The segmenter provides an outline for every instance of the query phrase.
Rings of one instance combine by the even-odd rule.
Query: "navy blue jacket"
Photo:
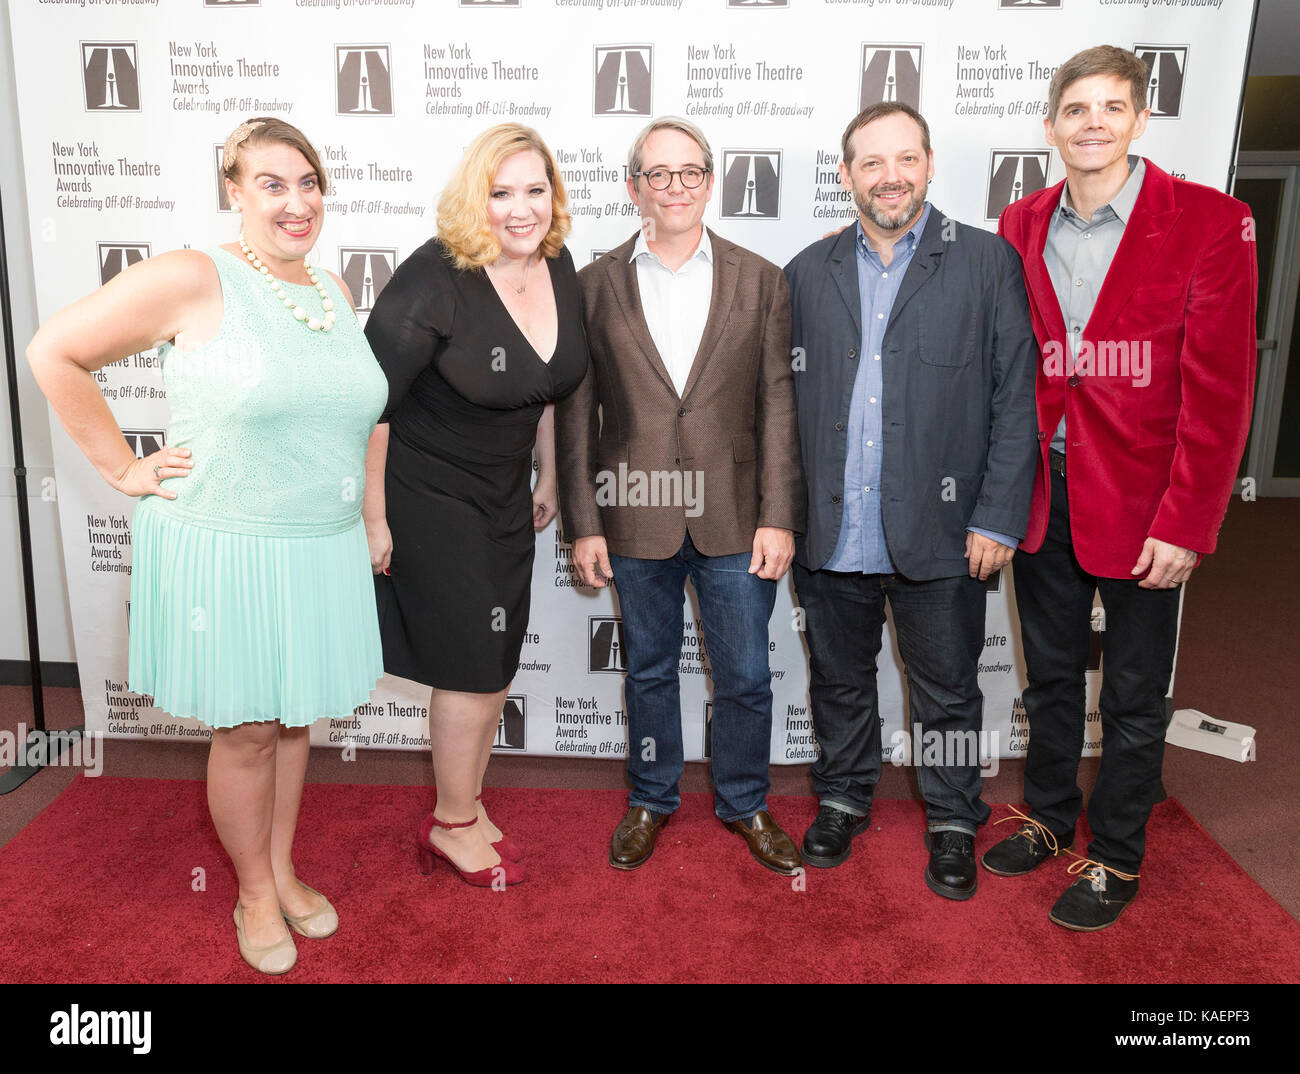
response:
[[[882,515],[888,553],[902,576],[921,581],[964,574],[967,525],[1022,538],[1026,531],[1039,443],[1033,388],[1039,354],[1031,323],[1020,258],[1010,244],[994,234],[947,219],[934,205],[894,303],[883,341]],[[797,560],[808,569],[821,569],[835,551],[842,520],[849,406],[862,337],[854,227],[803,249],[785,268],[791,292],[796,404],[807,493],[807,532],[797,540]]]

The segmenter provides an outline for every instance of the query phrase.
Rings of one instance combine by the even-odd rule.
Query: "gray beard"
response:
[[[855,202],[859,211],[884,231],[897,231],[911,221],[920,211],[924,203],[926,190],[917,193],[914,189],[906,204],[892,214],[888,214],[871,203],[868,195],[855,193]]]

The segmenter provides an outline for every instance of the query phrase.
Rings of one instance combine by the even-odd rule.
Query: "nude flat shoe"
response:
[[[328,900],[320,893],[304,883],[297,881],[305,890],[319,897],[322,901],[322,905],[311,913],[297,917],[292,917],[282,911],[282,915],[289,927],[302,936],[313,939],[321,939],[329,937],[337,930],[339,923],[337,913]]]
[[[242,905],[237,904],[232,915],[236,925],[239,951],[242,958],[254,969],[267,975],[278,975],[286,973],[295,966],[297,958],[297,951],[290,935],[272,945],[261,947],[254,947],[249,944],[245,935],[242,910]]]

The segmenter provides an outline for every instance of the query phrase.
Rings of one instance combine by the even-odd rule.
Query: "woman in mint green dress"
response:
[[[112,487],[140,499],[133,521],[129,686],[174,716],[193,717],[213,728],[207,786],[212,820],[239,876],[239,901],[234,911],[240,954],[262,973],[287,973],[298,955],[288,928],[313,939],[333,934],[339,919],[326,898],[296,878],[291,849],[309,751],[308,726],[319,718],[347,716],[369,696],[383,669],[367,543],[361,515],[366,447],[386,399],[387,386],[337,277],[305,264],[323,225],[326,174],[306,137],[280,119],[260,118],[240,125],[225,144],[225,188],[244,225],[239,241],[208,251],[179,250],[140,262],[48,321],[27,350],[37,379],[71,437]],[[166,447],[143,459],[135,459],[92,376],[100,367],[157,344],[172,419]]]

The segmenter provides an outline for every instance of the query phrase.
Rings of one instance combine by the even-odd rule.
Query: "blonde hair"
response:
[[[498,170],[506,159],[521,151],[533,150],[543,158],[548,182],[551,188],[552,216],[550,228],[538,247],[543,257],[557,257],[571,226],[571,217],[567,210],[567,195],[553,156],[536,131],[520,124],[500,124],[480,134],[468,148],[439,199],[437,207],[437,234],[453,255],[458,268],[464,270],[480,268],[496,260],[501,255],[501,246],[491,232],[487,212],[489,196]]]
[[[319,190],[322,195],[328,194],[328,178],[313,145],[299,129],[282,120],[271,117],[255,117],[247,120],[234,129],[228,137],[223,148],[222,171],[224,177],[237,184],[240,180],[240,151],[242,147],[274,143],[286,144],[298,150],[316,174]]]

